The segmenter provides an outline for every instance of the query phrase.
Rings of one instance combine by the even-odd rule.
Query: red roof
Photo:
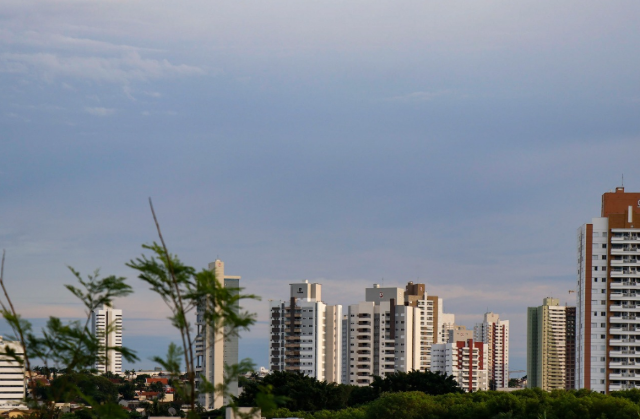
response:
[[[146,384],[150,384],[158,382],[160,382],[165,385],[168,385],[168,378],[164,378],[155,377],[151,378],[146,378]]]

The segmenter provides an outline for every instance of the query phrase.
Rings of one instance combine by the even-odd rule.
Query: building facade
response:
[[[365,288],[365,302],[349,306],[343,345],[348,348],[344,362],[346,364],[345,375],[348,379],[347,384],[360,385],[369,385],[372,381],[372,375],[384,376],[398,371],[420,370],[422,364],[420,343],[422,338],[421,321],[426,320],[424,313],[427,306],[417,302],[420,296],[405,304],[405,290],[398,288],[381,288],[377,283],[371,288]]]
[[[321,298],[321,284],[305,282],[290,284],[290,295],[287,301],[270,301],[270,320],[271,324],[270,345],[270,371],[298,371],[322,381],[341,383],[345,374],[342,367],[343,352],[342,348],[343,336],[343,314],[341,305],[326,305]]]
[[[473,337],[474,331],[458,328],[453,328],[449,333],[451,338],[449,343],[434,344],[431,351],[432,357],[432,372],[438,372],[445,373],[453,376],[463,390],[470,392],[489,389],[488,349],[488,345],[481,341],[475,341]]]
[[[122,347],[122,311],[106,305],[104,305],[92,313],[92,318],[91,323],[93,335],[98,338],[101,349],[99,352],[99,361],[95,366],[99,373],[103,373],[122,374],[122,354],[116,350],[107,348],[113,348]]]
[[[12,358],[2,354],[8,349],[15,351],[16,355],[22,358],[24,356],[23,349],[19,342],[9,341],[5,340],[0,335],[0,402],[19,401],[25,399],[25,370],[24,366],[17,362]]]
[[[484,316],[484,321],[475,325],[474,330],[474,341],[486,343],[488,352],[487,356],[489,373],[489,379],[493,389],[508,387],[509,377],[509,320],[500,320],[499,315],[488,311]]]
[[[576,352],[575,386],[605,393],[616,390],[640,388],[640,294],[637,290],[640,280],[640,193],[626,193],[623,186],[602,195],[601,215],[577,230],[577,265]]]
[[[560,306],[558,299],[548,297],[543,300],[542,306],[528,308],[527,325],[527,387],[532,388],[540,388],[547,391],[566,388],[566,306]]]
[[[223,383],[225,378],[225,365],[234,365],[238,363],[238,336],[231,333],[229,329],[220,327],[217,329],[205,321],[204,315],[209,305],[204,301],[197,307],[196,318],[197,335],[196,342],[196,386],[198,387],[203,378],[216,386]],[[232,379],[227,385],[229,395],[203,393],[199,394],[199,402],[206,410],[217,409],[230,402],[230,396],[238,396],[238,380]],[[224,264],[221,260],[217,259],[208,266],[215,274],[216,280],[233,294],[239,293],[241,276],[226,276],[224,270]],[[235,306],[235,310],[239,310],[239,306]]]

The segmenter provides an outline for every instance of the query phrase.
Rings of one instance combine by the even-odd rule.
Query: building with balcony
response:
[[[424,284],[416,284],[409,282],[404,290],[400,288],[382,288],[377,284],[365,290],[365,301],[358,304],[350,305],[343,326],[343,382],[356,385],[367,385],[371,383],[373,375],[384,376],[398,371],[407,372],[414,370],[427,370],[431,368],[431,345],[441,341],[442,333],[452,326],[453,316],[443,312],[442,299],[435,296],[428,296]]]
[[[13,358],[5,355],[0,355],[0,402],[22,401],[25,397],[25,370],[24,365],[22,365]],[[13,350],[18,357],[23,358],[24,355],[22,345],[18,342],[5,340],[0,335],[0,353],[6,353],[7,349]]]
[[[305,282],[290,284],[290,295],[288,300],[282,301],[270,301],[270,319],[271,325],[269,358],[271,371],[298,371],[322,381],[341,383],[344,375],[342,367],[343,352],[342,348],[343,336],[342,328],[343,324],[342,305],[326,305],[321,298],[321,284]]]
[[[560,306],[558,299],[548,297],[543,300],[542,306],[528,308],[527,325],[527,388],[540,388],[546,391],[560,389],[565,389],[566,385],[567,315],[565,306]]]
[[[451,340],[447,343],[433,344],[431,352],[431,371],[445,373],[453,376],[461,388],[468,392],[470,392],[489,389],[488,345],[481,341],[475,341],[473,337],[474,331],[459,328],[455,328],[449,333]]]
[[[196,343],[196,387],[198,387],[203,378],[215,386],[222,384],[224,380],[225,365],[234,365],[238,363],[238,336],[232,333],[225,327],[221,326],[217,328],[207,323],[204,316],[207,310],[214,310],[208,301],[203,301],[197,306],[196,319],[197,332]],[[230,396],[238,396],[238,385],[237,380],[232,380],[227,384],[228,394],[223,396],[219,392],[213,393],[199,393],[199,403],[207,410],[217,409],[230,402]],[[208,266],[215,274],[216,280],[233,294],[237,295],[240,290],[240,276],[226,276],[224,270],[224,264],[221,260],[217,259]],[[234,310],[239,310],[239,306],[235,305]]]
[[[122,374],[122,354],[113,348],[122,347],[122,310],[116,309],[110,306],[105,305],[92,312],[91,322],[92,334],[98,338],[100,347],[98,364],[94,365],[98,372],[103,373]]]
[[[577,257],[576,357],[575,382],[577,388],[585,388],[606,393],[617,390],[640,388],[640,193],[626,193],[623,186],[602,195],[601,215],[578,229],[577,242]]]
[[[488,311],[484,316],[484,322],[475,324],[474,331],[474,341],[486,343],[488,352],[487,356],[489,373],[489,379],[492,384],[492,389],[503,388],[507,388],[509,380],[509,320],[500,320],[499,315]]]

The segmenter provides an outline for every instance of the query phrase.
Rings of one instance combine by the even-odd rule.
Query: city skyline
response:
[[[165,354],[168,342],[179,338],[167,325],[167,309],[124,264],[142,253],[141,244],[158,240],[146,200],[152,197],[170,251],[200,270],[219,257],[262,302],[251,305],[260,322],[240,340],[239,354],[267,367],[267,300],[280,299],[288,284],[306,280],[322,284],[326,304],[344,306],[362,300],[361,290],[375,283],[402,288],[406,282],[425,283],[429,294],[443,298],[457,322],[470,328],[489,310],[510,321],[510,369],[526,369],[526,308],[549,296],[574,305],[576,229],[599,212],[601,194],[624,183],[628,191],[640,191],[640,171],[635,158],[640,150],[640,96],[637,16],[640,3],[591,4],[543,1],[511,3],[409,1],[401,8],[384,1],[306,4],[277,0],[264,4],[137,2],[43,1],[37,9],[16,0],[0,4],[0,152],[0,248],[6,249],[5,281],[20,313],[41,325],[49,314],[71,319],[82,317],[82,309],[62,285],[74,281],[67,264],[86,274],[100,267],[102,274],[128,277],[136,293],[114,303],[125,315],[125,345],[140,351],[140,368],[153,367],[148,357]]]

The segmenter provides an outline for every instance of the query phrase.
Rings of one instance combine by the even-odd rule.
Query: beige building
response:
[[[483,322],[475,325],[474,330],[474,340],[480,342],[487,343],[488,357],[489,380],[493,382],[493,389],[502,388],[507,388],[509,380],[509,320],[500,320],[499,315],[491,312],[485,313]]]
[[[529,388],[540,388],[544,390],[566,389],[566,306],[560,306],[558,299],[548,297],[543,300],[542,306],[528,308],[527,331],[527,375]]]
[[[224,373],[225,365],[234,365],[238,363],[238,337],[230,334],[228,330],[216,329],[206,323],[203,316],[207,306],[204,301],[198,308],[196,315],[197,334],[196,345],[196,388],[200,383],[202,377],[216,386],[224,382]],[[214,271],[216,279],[226,288],[230,288],[238,294],[241,276],[226,276],[224,270],[224,263],[218,259],[209,264],[209,269]],[[231,401],[229,395],[222,395],[216,392],[215,394],[203,393],[199,394],[199,403],[207,410],[218,409]],[[238,385],[237,380],[233,380],[228,385],[229,394],[234,396],[238,396]]]
[[[321,284],[305,282],[290,284],[290,295],[287,301],[270,301],[270,310],[271,331],[270,338],[270,371],[298,371],[322,381],[342,383],[342,333],[343,317],[341,305],[327,305],[322,301],[321,290]]]

